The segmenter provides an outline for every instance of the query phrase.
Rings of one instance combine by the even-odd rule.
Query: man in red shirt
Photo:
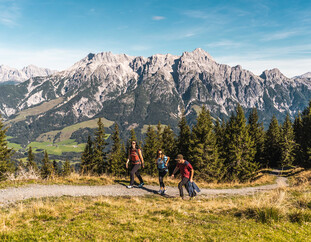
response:
[[[178,162],[173,172],[172,176],[173,178],[175,174],[179,169],[181,174],[182,179],[178,186],[180,194],[180,195],[184,200],[183,187],[184,185],[186,189],[188,192],[188,181],[193,182],[194,169],[193,168],[189,162],[183,159],[183,155],[179,154],[175,160]]]

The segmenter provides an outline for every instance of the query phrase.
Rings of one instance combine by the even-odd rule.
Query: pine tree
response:
[[[35,157],[35,156],[32,150],[32,147],[29,147],[28,152],[28,154],[26,167],[29,171],[29,169],[38,170],[38,168],[36,162],[34,161]]]
[[[108,169],[107,160],[105,149],[107,144],[105,139],[106,137],[104,128],[104,124],[102,122],[100,117],[97,123],[98,124],[98,128],[95,134],[94,151],[94,156],[95,172],[98,174],[103,174],[105,171],[107,174]]]
[[[299,112],[297,117],[295,118],[293,126],[295,138],[295,141],[297,145],[295,151],[295,164],[302,166],[304,165],[304,160],[303,146],[302,148],[304,136],[303,131],[303,123],[301,113]]]
[[[90,136],[88,136],[88,140],[84,150],[81,157],[81,174],[91,173],[94,172],[96,166],[94,163],[94,148],[93,150],[94,145],[92,141]]]
[[[156,133],[157,137],[157,147],[160,148],[163,146],[163,139],[162,135],[163,135],[161,122],[159,120],[157,127]]]
[[[256,151],[255,157],[255,161],[259,163],[262,167],[268,165],[265,161],[264,153],[264,149],[265,135],[264,128],[263,124],[258,122],[259,119],[257,109],[255,108],[254,107],[249,115],[248,122],[248,126],[249,134],[255,145]]]
[[[53,174],[53,167],[49,159],[49,157],[47,151],[44,152],[44,157],[42,161],[43,164],[40,171],[41,171],[41,177],[44,179],[50,178]]]
[[[293,164],[295,159],[295,151],[297,144],[296,146],[294,131],[290,117],[288,113],[287,112],[286,118],[283,124],[281,131],[280,149],[281,153],[281,157],[279,165],[283,168],[285,166],[289,166]]]
[[[175,134],[174,133],[170,126],[171,125],[169,125],[165,127],[162,134],[162,151],[163,151],[165,155],[170,157],[170,160],[168,164],[169,170],[172,172],[173,169],[175,168],[176,164],[175,158],[177,154],[177,150]]]
[[[228,172],[226,176],[231,180],[235,180],[244,181],[251,179],[255,174],[259,167],[258,163],[254,162],[255,153],[256,153],[253,140],[250,138],[246,124],[246,121],[242,107],[239,104],[236,109],[236,115],[232,114],[227,126],[225,138],[226,166]]]
[[[59,175],[60,171],[58,166],[58,162],[57,164],[56,160],[53,160],[52,166],[53,168],[53,174],[55,175]]]
[[[157,171],[157,168],[155,162],[156,155],[158,147],[157,146],[158,144],[157,139],[157,135],[155,131],[152,126],[149,125],[148,129],[147,130],[146,136],[143,148],[144,159],[145,163],[145,171],[150,175],[155,175]]]
[[[0,117],[0,180],[4,180],[5,178],[5,173],[10,172],[8,171],[13,171],[13,165],[11,161],[11,157],[13,154],[13,149],[8,148],[6,138],[6,132],[8,128],[4,128],[4,125],[2,121],[1,114]]]
[[[62,176],[63,175],[65,177],[69,176],[71,173],[71,168],[70,163],[68,159],[67,158],[63,166]]]
[[[127,140],[126,148],[127,152],[128,152],[131,146],[132,141],[134,141],[138,142],[135,131],[136,130],[132,129],[130,131],[130,137],[128,141]],[[138,143],[137,144],[138,146]]]
[[[120,135],[119,127],[115,122],[113,134],[112,133],[111,138],[113,142],[111,150],[109,156],[109,172],[113,174],[113,175],[117,175],[119,176],[123,174],[125,174],[125,160],[123,156],[122,158],[122,151]]]
[[[177,141],[177,149],[178,153],[183,155],[185,159],[189,159],[190,146],[190,142],[191,132],[189,125],[188,125],[186,120],[185,111],[183,111],[183,114],[181,119],[178,125],[179,129],[179,133]]]
[[[281,139],[281,131],[279,126],[278,121],[275,116],[273,116],[270,123],[269,127],[266,133],[265,144],[265,156],[269,167],[277,167],[279,163],[280,165],[281,151],[280,145]]]
[[[198,176],[206,181],[216,180],[220,179],[223,173],[222,168],[223,168],[222,163],[219,158],[218,149],[216,142],[216,137],[214,132],[213,127],[212,119],[208,110],[207,111],[204,105],[197,119],[197,122],[194,126],[192,130],[190,144],[190,160]]]

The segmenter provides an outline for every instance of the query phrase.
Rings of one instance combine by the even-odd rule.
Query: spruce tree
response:
[[[281,151],[280,145],[281,139],[281,132],[280,127],[278,123],[278,121],[274,115],[273,115],[268,129],[266,133],[265,142],[265,156],[269,167],[277,167],[279,163],[280,165]]]
[[[282,126],[281,133],[280,147],[281,155],[279,166],[283,168],[283,167],[293,165],[295,158],[295,151],[297,144],[296,146],[294,131],[290,117],[288,113],[287,112],[286,118]]]
[[[81,174],[91,173],[94,172],[96,166],[94,162],[94,145],[92,141],[90,136],[88,136],[88,140],[84,150],[81,157]]]
[[[67,158],[63,166],[62,176],[63,175],[65,177],[69,176],[71,173],[71,168],[70,163],[68,159]]]
[[[159,121],[158,123],[156,132],[157,136],[157,147],[160,148],[163,146],[163,137],[162,137],[163,135],[161,122]]]
[[[0,116],[0,180],[4,180],[5,178],[5,173],[10,172],[8,171],[13,171],[13,165],[11,161],[11,157],[13,154],[13,149],[8,148],[7,142],[6,139],[6,133],[8,128],[4,128],[4,125],[2,121],[1,114]]]
[[[116,176],[116,175],[121,176],[119,175],[125,174],[125,160],[123,156],[122,158],[122,151],[120,135],[119,127],[115,122],[113,134],[111,136],[112,142],[113,142],[109,156],[109,172]]]
[[[58,162],[57,164],[56,160],[53,160],[52,166],[53,168],[53,174],[55,175],[59,175],[60,174],[60,170],[58,166]]]
[[[175,135],[173,131],[170,126],[171,125],[169,125],[165,127],[162,134],[162,151],[163,151],[165,155],[170,157],[170,160],[168,164],[170,172],[171,171],[175,168],[176,164],[175,158],[177,154],[176,140]]]
[[[101,174],[108,171],[107,159],[105,149],[107,144],[105,139],[106,137],[104,128],[104,124],[102,122],[100,117],[97,123],[99,125],[95,134],[94,151],[94,158],[93,156],[95,167],[95,172],[100,175]]]
[[[152,126],[149,125],[147,131],[145,140],[143,148],[144,159],[145,163],[145,171],[150,175],[155,175],[157,171],[157,168],[155,162],[157,150],[160,147],[157,147],[158,144],[157,139],[157,135],[155,131]]]
[[[191,131],[189,125],[188,125],[186,120],[185,111],[183,111],[182,117],[178,125],[179,129],[179,133],[177,141],[177,149],[178,153],[183,155],[185,159],[189,159],[190,147],[190,143]]]
[[[264,148],[265,136],[264,127],[262,123],[259,123],[259,119],[257,109],[253,108],[250,113],[249,115],[248,122],[248,126],[249,134],[255,145],[256,151],[255,157],[255,161],[259,163],[262,167],[268,165],[265,161],[264,152]]]
[[[220,179],[223,173],[222,168],[223,168],[222,163],[219,158],[218,149],[216,142],[216,136],[214,132],[213,127],[212,119],[208,110],[207,111],[204,105],[199,115],[197,121],[192,130],[190,144],[190,160],[196,172],[197,176],[205,180],[205,181],[218,180]]]
[[[32,150],[32,149],[31,145],[28,150],[27,162],[26,167],[29,171],[29,169],[38,170],[38,168],[36,162],[34,161],[35,157],[35,156]]]
[[[236,109],[236,115],[232,114],[227,126],[225,137],[226,141],[225,142],[226,162],[226,166],[228,173],[226,175],[228,179],[233,180],[245,181],[251,179],[255,174],[259,167],[258,163],[254,161],[255,154],[256,152],[253,141],[249,135],[245,117],[242,107],[239,104]]]
[[[53,167],[49,159],[49,157],[47,151],[44,152],[44,157],[42,161],[42,166],[40,170],[41,174],[41,177],[44,179],[50,178],[53,174]]]
[[[303,167],[305,159],[304,158],[303,145],[302,147],[304,140],[303,122],[302,117],[300,112],[299,112],[297,117],[295,118],[293,126],[295,138],[295,141],[297,145],[295,151],[295,164]]]

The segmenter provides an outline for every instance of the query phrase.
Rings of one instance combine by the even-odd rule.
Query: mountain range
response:
[[[27,66],[23,68],[20,70],[3,65],[0,65],[0,85],[13,84],[17,84],[27,80],[30,78],[38,76],[48,76],[56,72],[47,68],[42,68],[32,65]]]
[[[246,114],[255,106],[258,110],[260,119],[267,128],[273,114],[282,122],[287,112],[293,117],[307,106],[311,97],[311,77],[310,73],[292,78],[287,78],[278,69],[266,70],[258,76],[238,65],[233,67],[217,63],[207,52],[198,48],[191,52],[184,52],[181,56],[157,54],[150,57],[135,57],[124,54],[114,54],[107,52],[95,54],[91,53],[68,69],[60,72],[33,77],[17,85],[5,85],[0,87],[0,113],[9,127],[8,134],[13,142],[26,145],[33,141],[47,141],[56,142],[66,138],[74,139],[80,143],[84,142],[90,129],[86,124],[100,117],[104,118],[106,127],[110,127],[114,121],[118,123],[124,137],[128,135],[130,129],[134,127],[139,137],[148,124],[154,125],[160,122],[165,125],[170,125],[176,132],[178,121],[184,109],[189,123],[193,124],[201,106],[205,105],[215,119],[227,119],[238,104],[242,105]],[[112,131],[107,128],[108,133]]]

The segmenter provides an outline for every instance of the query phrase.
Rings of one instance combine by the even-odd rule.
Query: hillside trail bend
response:
[[[53,197],[70,196],[76,197],[83,196],[110,196],[114,197],[119,196],[143,196],[152,194],[156,194],[159,189],[159,186],[146,185],[142,188],[135,187],[131,189],[126,188],[126,186],[121,184],[117,184],[115,185],[94,186],[74,185],[30,185],[14,188],[13,187],[4,189],[0,189],[0,206],[8,205],[23,200],[33,198]],[[218,196],[236,196],[251,195],[258,192],[262,192],[284,187],[288,186],[287,178],[277,176],[276,180],[274,184],[250,187],[227,189],[210,189],[202,188],[200,193],[198,193],[198,197],[204,197],[206,198]],[[166,197],[178,197],[179,195],[178,187],[166,187],[167,190]]]

